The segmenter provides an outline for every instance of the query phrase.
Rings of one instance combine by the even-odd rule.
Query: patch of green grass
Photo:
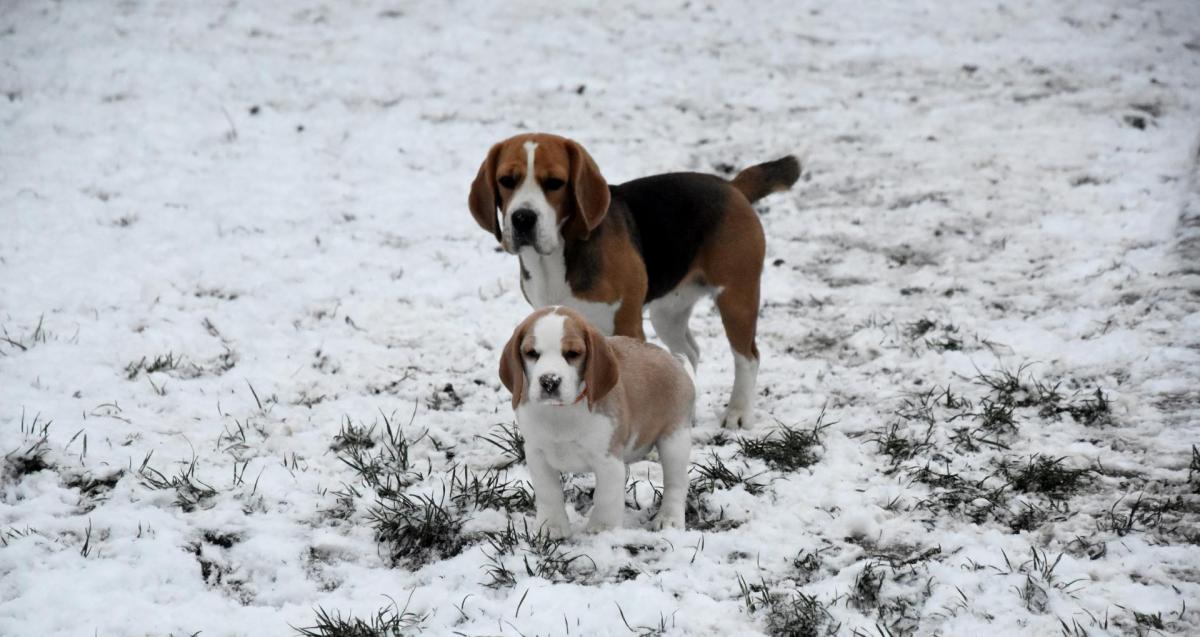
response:
[[[1034,454],[1023,466],[1018,463],[1006,461],[1001,463],[999,472],[1015,490],[1026,493],[1040,493],[1056,499],[1065,499],[1078,490],[1091,472],[1087,469],[1075,469],[1064,466],[1065,456],[1055,459]]]
[[[864,611],[880,606],[880,595],[885,578],[885,573],[878,562],[868,562],[856,577],[847,601],[853,606]]]
[[[451,468],[450,485],[451,500],[461,508],[472,506],[482,509],[499,509],[510,513],[532,511],[534,507],[534,497],[529,483],[506,480],[504,472],[495,470],[473,471],[465,467]]]
[[[373,489],[378,496],[384,498],[396,496],[410,485],[422,480],[425,476],[411,466],[409,456],[409,443],[399,426],[394,426],[389,418],[382,414],[384,427],[377,443],[373,438],[374,424],[368,428],[362,425],[355,426],[347,419],[331,445],[340,460],[354,471],[363,483]]]
[[[519,527],[510,519],[503,530],[484,533],[486,563],[483,568],[489,580],[483,584],[490,588],[504,588],[513,586],[517,581],[518,573],[523,572],[528,576],[540,578],[555,582],[583,583],[593,578],[597,571],[595,562],[585,554],[569,552],[562,540],[553,539],[541,532],[532,532],[523,518]]]
[[[932,424],[928,426],[923,436],[913,437],[901,432],[900,423],[893,423],[888,427],[875,432],[875,437],[867,440],[876,444],[878,453],[889,457],[889,468],[886,473],[894,473],[902,462],[912,459],[919,454],[932,448],[931,440],[935,429]]]
[[[741,484],[749,494],[756,495],[762,492],[765,488],[764,484],[755,480],[760,474],[746,475],[741,472],[732,469],[713,451],[708,458],[693,464],[690,468],[698,475],[691,480],[689,492],[707,493],[719,488],[724,489],[731,489]]]
[[[927,318],[923,317],[916,321],[906,325],[904,329],[905,335],[911,340],[916,340],[921,338],[931,331],[937,326],[937,322]]]
[[[331,612],[319,607],[315,610],[316,618],[314,626],[301,628],[292,627],[302,637],[397,637],[420,632],[427,615],[421,615],[408,611],[408,603],[401,609],[394,601],[388,606],[380,609],[373,615],[364,619],[357,618],[350,614],[344,616],[339,612]]]
[[[738,438],[737,443],[741,455],[762,460],[777,470],[790,471],[808,467],[820,460],[816,449],[821,446],[821,436],[823,431],[834,423],[824,423],[825,412],[822,412],[811,429],[804,430],[783,425],[778,429],[759,439],[747,438]]]
[[[16,480],[33,473],[52,468],[46,457],[50,449],[48,442],[49,428],[53,424],[53,420],[42,420],[40,413],[34,415],[32,420],[26,421],[26,412],[22,410],[19,427],[24,442],[16,448],[6,453],[4,457],[4,473]]]
[[[368,511],[369,522],[375,532],[376,540],[386,546],[390,562],[394,565],[406,565],[414,568],[437,560],[449,558],[460,554],[468,542],[461,532],[466,519],[464,512],[452,503],[447,503],[445,497],[437,499],[427,495],[410,495],[398,493],[379,498]]]
[[[750,584],[739,574],[737,578],[742,600],[748,612],[752,614],[761,614],[765,624],[765,632],[772,637],[816,637],[839,634],[840,624],[835,623],[826,606],[813,597],[796,590],[790,594],[772,592],[764,580],[757,584]]]
[[[136,379],[138,375],[143,373],[148,374],[163,371],[171,371],[177,369],[183,362],[183,356],[176,356],[172,351],[162,355],[157,355],[153,359],[148,361],[146,357],[142,357],[140,360],[129,363],[125,369],[126,379],[131,380]]]
[[[375,424],[368,426],[361,424],[355,425],[348,416],[345,416],[338,434],[336,434],[330,448],[335,452],[340,452],[352,448],[357,448],[361,450],[370,449],[376,446],[374,438]]]
[[[40,315],[37,323],[27,336],[23,337],[15,337],[8,332],[7,327],[0,326],[0,343],[21,351],[26,351],[37,344],[47,342],[48,333],[44,328],[44,315]],[[4,351],[0,351],[0,353],[7,355]]]
[[[143,485],[156,490],[174,490],[176,495],[175,503],[185,512],[191,512],[197,508],[205,505],[218,493],[216,489],[199,479],[196,474],[197,468],[197,458],[193,457],[187,465],[177,471],[175,475],[169,477],[148,465],[152,455],[151,451],[145,458],[138,472],[139,477]]]
[[[734,529],[742,525],[742,521],[727,518],[723,507],[714,510],[703,494],[689,490],[685,504],[685,520],[686,528],[692,530],[715,532],[725,531]]]
[[[524,464],[526,460],[524,442],[524,438],[515,425],[500,424],[496,426],[499,431],[485,435],[476,435],[477,438],[497,448],[506,457],[506,462],[497,468],[504,469],[516,464]]]

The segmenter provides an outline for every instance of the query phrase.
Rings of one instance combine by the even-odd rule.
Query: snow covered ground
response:
[[[6,2],[0,13],[0,420],[0,635],[243,635],[336,634],[338,616],[438,635],[811,634],[1200,634],[1200,608],[1200,6],[1192,1],[1107,2],[668,3],[122,2]],[[496,371],[498,349],[528,309],[517,288],[517,266],[468,216],[466,189],[490,143],[524,129],[558,132],[583,142],[612,182],[667,170],[725,171],[802,150],[807,174],[794,190],[759,205],[768,239],[758,427],[723,436],[716,423],[733,371],[716,314],[706,302],[692,321],[702,347],[691,530],[646,532],[659,472],[651,462],[634,466],[627,529],[549,545],[520,533],[528,513],[522,464],[497,472],[500,449],[482,439],[513,419]],[[568,488],[585,513],[591,478],[573,476]]]

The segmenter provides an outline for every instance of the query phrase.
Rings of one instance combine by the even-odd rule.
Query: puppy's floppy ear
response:
[[[525,334],[525,322],[515,328],[512,335],[506,344],[501,355],[499,369],[499,376],[504,386],[512,392],[512,406],[515,410],[524,398],[525,384],[525,375],[520,348]]]
[[[582,146],[572,140],[566,140],[566,148],[570,163],[571,181],[576,207],[583,220],[589,234],[600,224],[607,212],[610,202],[610,193],[607,183],[593,159]]]
[[[616,358],[604,335],[591,325],[585,327],[587,352],[587,359],[583,372],[583,378],[586,384],[585,390],[590,410],[614,388],[619,379],[619,373]]]
[[[500,151],[504,143],[497,143],[491,147],[478,172],[472,184],[468,200],[470,210],[474,218],[481,227],[490,232],[496,237],[497,241],[501,241],[501,233],[497,216],[497,208],[499,200],[499,196],[496,190],[496,170]]]

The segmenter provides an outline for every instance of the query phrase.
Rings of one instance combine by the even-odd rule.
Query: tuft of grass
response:
[[[50,449],[48,442],[48,432],[53,420],[42,420],[40,413],[35,414],[27,423],[26,412],[22,409],[19,426],[20,431],[24,441],[21,445],[5,454],[4,459],[5,473],[14,478],[19,479],[27,475],[52,468],[51,464],[45,459]]]
[[[0,326],[0,343],[22,351],[26,351],[37,344],[46,342],[48,334],[44,328],[44,315],[40,315],[37,323],[28,335],[22,339],[14,336],[9,333],[6,327]],[[0,351],[0,353],[7,355],[4,351]]]
[[[757,495],[765,489],[765,485],[754,480],[761,474],[746,475],[730,468],[725,463],[716,453],[712,452],[707,460],[692,464],[691,469],[695,471],[698,476],[691,480],[689,492],[707,493],[719,488],[724,489],[730,489],[741,484],[747,492],[753,495]]]
[[[1063,466],[1064,456],[1056,459],[1034,454],[1024,466],[1005,461],[1000,464],[1000,472],[1014,489],[1026,493],[1041,493],[1056,499],[1067,498],[1080,488],[1090,470],[1086,469],[1074,469]]]
[[[426,403],[429,408],[436,411],[449,410],[457,410],[465,403],[457,393],[452,384],[448,383],[441,388],[434,390]]]
[[[368,449],[375,447],[374,433],[375,425],[368,426],[364,425],[355,425],[348,416],[345,416],[338,434],[336,434],[330,448],[335,452],[341,452],[349,448]]]
[[[458,506],[464,508],[470,506],[482,509],[499,509],[510,513],[532,511],[534,507],[534,497],[529,483],[506,480],[503,472],[496,470],[487,470],[480,472],[474,472],[464,466],[451,469],[450,482],[451,500]]]
[[[389,559],[393,565],[405,565],[415,568],[436,560],[445,559],[458,555],[466,547],[466,541],[461,532],[467,517],[460,509],[446,502],[444,492],[442,498],[437,500],[430,496],[397,493],[378,499],[368,512],[369,522],[375,532],[376,540],[387,546]]]
[[[923,436],[913,437],[901,433],[899,423],[893,423],[892,425],[875,433],[875,437],[867,440],[876,444],[878,453],[888,456],[889,460],[889,469],[885,472],[891,474],[896,471],[901,463],[911,459],[923,452],[932,448],[931,440],[934,430],[932,423],[928,426]]]
[[[487,546],[482,550],[487,561],[483,568],[488,579],[483,585],[494,589],[510,587],[516,584],[518,573],[522,571],[529,577],[537,577],[555,582],[581,583],[590,580],[597,572],[596,564],[589,556],[579,553],[571,553],[563,545],[563,541],[554,539],[541,531],[531,532],[527,522],[523,518],[519,529],[510,517],[505,529],[484,533],[484,539]]]
[[[865,610],[878,607],[880,602],[880,594],[885,578],[885,573],[880,562],[868,562],[856,577],[848,598],[849,603],[860,610]]]
[[[954,511],[963,513],[968,519],[977,524],[1006,515],[1005,508],[1008,501],[1006,493],[1007,485],[991,488],[986,485],[989,475],[978,481],[967,480],[947,466],[944,471],[938,471],[928,462],[923,466],[906,469],[911,480],[929,485],[933,492],[930,497],[917,502],[914,508],[931,510]]]
[[[822,412],[811,429],[803,430],[783,425],[778,429],[759,439],[745,438],[738,438],[739,453],[744,456],[763,460],[777,470],[792,471],[811,466],[820,459],[815,449],[820,446],[822,432],[834,423],[824,423],[825,412]]]
[[[766,626],[766,634],[775,637],[819,637],[823,635],[836,635],[840,629],[840,624],[836,624],[825,606],[813,597],[798,591],[787,594],[772,592],[766,582],[761,580],[759,584],[749,584],[739,573],[737,579],[743,602],[750,614],[763,613]]]
[[[475,437],[499,449],[507,461],[496,468],[505,469],[515,464],[524,464],[526,460],[524,442],[524,438],[515,425],[500,424],[496,426],[499,431],[485,435],[479,435]]]
[[[1161,612],[1151,614],[1132,611],[1134,616],[1135,621],[1138,627],[1145,629],[1163,630],[1165,627]],[[1143,633],[1143,630],[1138,630],[1139,634]]]
[[[148,362],[146,357],[142,357],[140,360],[129,363],[125,368],[125,372],[127,380],[135,380],[140,373],[149,374],[162,371],[171,371],[176,369],[183,363],[183,356],[176,356],[172,351],[162,355],[158,355]]]
[[[197,459],[194,455],[189,463],[174,475],[169,477],[148,465],[153,452],[149,452],[145,458],[138,472],[139,477],[143,485],[156,490],[174,490],[176,494],[175,504],[179,506],[185,512],[190,512],[205,504],[218,493],[216,489],[196,477]]]
[[[743,522],[739,520],[735,520],[726,518],[724,507],[714,510],[702,495],[689,489],[685,504],[685,517],[686,527],[692,530],[716,532],[731,530],[741,526]]]
[[[315,610],[316,618],[314,626],[301,628],[291,627],[302,637],[393,637],[420,632],[427,615],[419,615],[408,610],[408,601],[402,609],[392,599],[390,605],[380,609],[373,615],[365,619],[357,618],[350,614],[344,616],[339,612],[331,612],[319,607]]]
[[[1090,398],[1086,398],[1068,405],[1062,410],[1071,415],[1076,422],[1085,426],[1091,426],[1112,424],[1110,404],[1106,395],[1097,387]]]
[[[357,474],[362,483],[370,487],[381,499],[398,495],[408,486],[424,479],[424,475],[412,468],[409,457],[409,442],[398,425],[394,427],[390,419],[381,412],[384,427],[378,443],[373,440],[374,424],[368,428],[362,425],[355,426],[347,419],[334,439],[332,447],[340,460]]]
[[[931,331],[937,326],[937,322],[927,318],[923,317],[916,321],[906,325],[904,329],[905,335],[911,340],[916,340],[921,338]]]

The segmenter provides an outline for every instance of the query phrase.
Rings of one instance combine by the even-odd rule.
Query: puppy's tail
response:
[[[689,358],[682,354],[675,353],[674,357],[678,360],[694,386],[696,382],[696,371],[695,367],[691,362]]]
[[[780,192],[789,189],[798,179],[801,173],[801,164],[795,156],[789,155],[782,158],[752,166],[743,170],[731,181],[732,185],[744,194],[748,200],[752,203],[774,192]]]

